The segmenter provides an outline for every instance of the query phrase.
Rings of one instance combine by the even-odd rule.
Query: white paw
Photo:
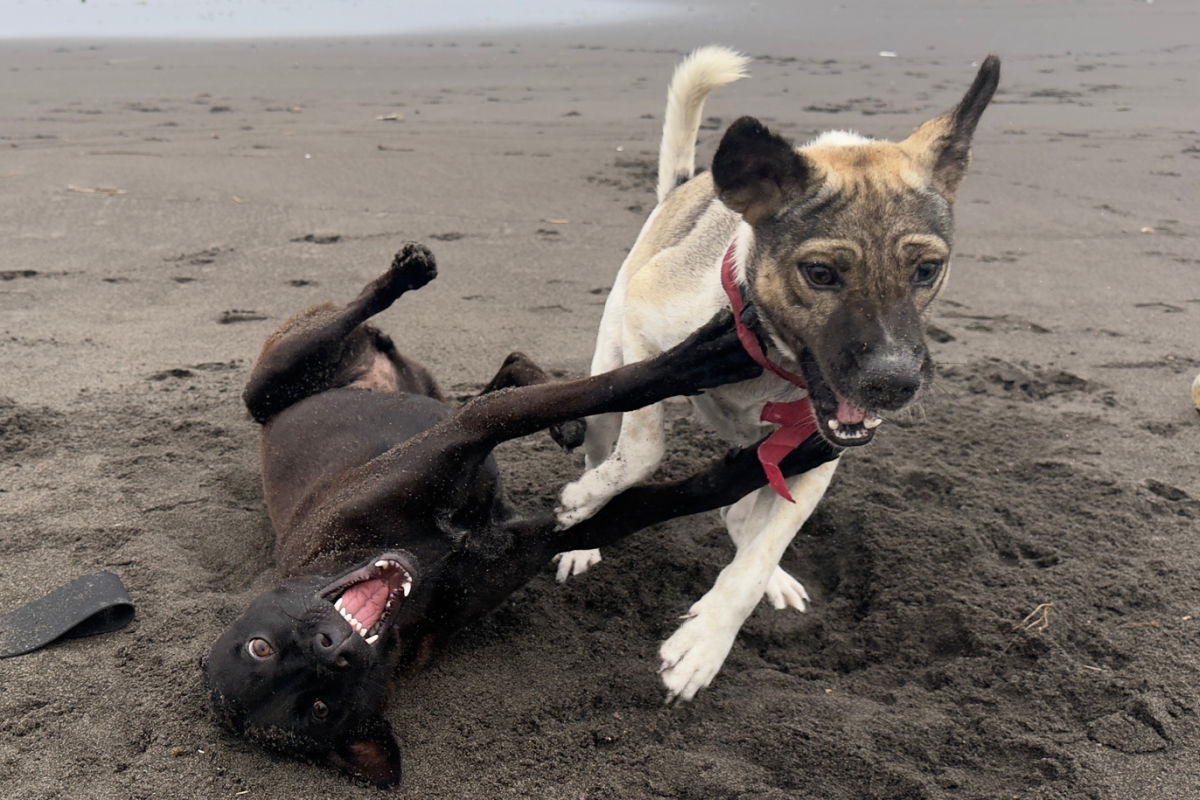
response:
[[[566,485],[561,492],[559,502],[555,510],[558,530],[565,530],[593,516],[610,498],[609,493],[594,491],[591,484],[595,482],[588,479],[590,472],[578,480]]]
[[[564,583],[568,577],[580,575],[602,560],[599,549],[589,549],[572,551],[557,554],[553,560],[558,566],[556,576],[557,582]]]
[[[776,567],[767,584],[764,594],[766,598],[775,609],[780,610],[792,608],[802,612],[806,610],[810,598],[802,584],[780,567]]]
[[[707,687],[720,669],[730,650],[740,626],[736,621],[711,609],[705,609],[702,599],[694,605],[689,613],[689,618],[660,648],[662,663],[660,671],[663,682],[668,691],[667,703],[677,700],[690,701],[700,689]]]

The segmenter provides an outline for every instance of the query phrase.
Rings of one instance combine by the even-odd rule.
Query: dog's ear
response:
[[[932,187],[951,202],[969,164],[971,139],[980,117],[992,98],[999,82],[1000,62],[996,55],[989,55],[982,64],[972,84],[959,104],[953,111],[928,121],[900,144],[927,170]]]
[[[718,196],[727,207],[740,214],[752,225],[776,213],[791,199],[803,193],[810,174],[807,162],[785,139],[771,132],[755,118],[743,117],[734,122],[726,132],[714,156],[712,174]]]
[[[340,770],[362,777],[381,787],[398,784],[401,779],[401,753],[390,726],[381,716],[376,715],[365,722],[339,742],[329,757],[330,762]]]

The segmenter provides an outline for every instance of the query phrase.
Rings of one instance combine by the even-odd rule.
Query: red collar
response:
[[[770,402],[765,404],[760,416],[760,421],[780,424],[779,428],[770,434],[760,445],[757,452],[770,486],[782,497],[790,502],[794,502],[787,488],[786,482],[778,465],[781,460],[818,430],[810,399],[806,397],[788,402]],[[745,326],[741,318],[745,303],[735,277],[737,239],[735,235],[724,256],[721,269],[721,281],[734,315],[736,329],[739,340],[747,353],[757,364],[798,388],[807,389],[804,379],[768,360],[756,336]]]
[[[807,386],[803,378],[785,369],[769,360],[763,351],[756,336],[744,324],[741,318],[745,303],[735,279],[736,251],[736,236],[731,242],[723,258],[721,273],[722,285],[729,299],[734,315],[737,334],[743,347],[751,358],[762,367],[797,387],[806,390]]]

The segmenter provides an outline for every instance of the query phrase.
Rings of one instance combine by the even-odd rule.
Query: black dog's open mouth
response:
[[[836,391],[823,377],[811,353],[805,350],[800,362],[820,433],[832,444],[842,447],[851,447],[865,445],[873,439],[876,428],[883,422],[874,412],[863,408]]]
[[[374,645],[395,619],[402,603],[412,590],[415,570],[404,556],[389,552],[381,555],[369,565],[354,570],[342,576],[320,591],[320,597],[331,603],[347,623],[370,645]]]

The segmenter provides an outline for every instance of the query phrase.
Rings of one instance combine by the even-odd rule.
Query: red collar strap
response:
[[[779,466],[780,461],[818,430],[810,400],[807,396],[798,400],[787,402],[770,402],[765,404],[760,416],[760,421],[780,424],[779,428],[770,434],[760,445],[757,452],[770,486],[782,497],[790,502],[794,502]],[[721,282],[732,307],[738,337],[748,355],[760,366],[799,388],[808,388],[802,378],[772,362],[766,357],[755,335],[744,324],[741,318],[745,304],[735,278],[736,245],[737,241],[735,236],[724,255],[721,271]]]

